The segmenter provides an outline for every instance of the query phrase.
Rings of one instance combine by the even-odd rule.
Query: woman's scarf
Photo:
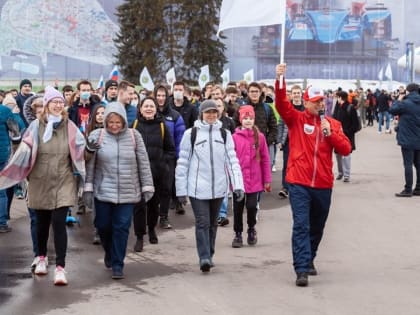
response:
[[[43,142],[46,143],[52,138],[53,131],[54,127],[54,124],[57,123],[61,122],[62,118],[62,116],[56,116],[49,114],[47,119],[48,119],[47,125],[43,136]]]

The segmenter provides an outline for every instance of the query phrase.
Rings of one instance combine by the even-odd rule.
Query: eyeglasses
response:
[[[52,104],[57,105],[63,105],[66,103],[64,101],[60,100],[54,100],[49,102]]]
[[[258,90],[249,90],[248,94],[249,93],[260,93],[260,91]]]

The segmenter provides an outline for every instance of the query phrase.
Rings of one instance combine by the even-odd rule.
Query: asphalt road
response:
[[[69,244],[66,269],[69,282],[68,287],[54,287],[53,282],[53,266],[46,277],[31,276],[29,266],[32,260],[28,218],[22,202],[14,203],[14,219],[11,223],[13,232],[0,235],[0,314],[188,314],[309,314],[351,315],[360,314],[420,314],[420,252],[419,247],[420,197],[396,198],[393,194],[403,189],[403,170],[400,149],[396,144],[395,135],[379,135],[374,128],[366,128],[357,135],[357,149],[353,154],[351,183],[337,182],[334,189],[332,207],[316,263],[320,275],[310,278],[309,288],[297,288],[294,283],[295,277],[292,266],[290,237],[292,221],[288,202],[277,197],[281,172],[275,172],[273,192],[264,196],[257,226],[258,243],[255,247],[231,248],[232,223],[218,230],[214,270],[204,276],[199,270],[195,244],[192,212],[189,208],[185,216],[172,215],[173,230],[158,230],[159,245],[146,245],[143,253],[133,253],[134,237],[131,233],[125,269],[126,279],[119,281],[112,280],[109,272],[103,267],[103,253],[101,248],[90,243],[92,231],[90,214],[81,216],[81,227],[68,228]],[[50,243],[49,257],[53,260],[53,247]],[[280,169],[281,154],[277,163]]]

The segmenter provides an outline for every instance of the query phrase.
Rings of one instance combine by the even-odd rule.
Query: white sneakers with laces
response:
[[[36,275],[46,275],[48,272],[47,268],[48,264],[48,258],[44,256],[39,256],[35,258],[33,263],[32,264],[36,263],[35,272]],[[37,262],[35,261],[38,260]]]
[[[67,285],[68,283],[67,279],[66,278],[66,273],[63,267],[59,266],[57,266],[55,270],[54,284],[57,285]]]

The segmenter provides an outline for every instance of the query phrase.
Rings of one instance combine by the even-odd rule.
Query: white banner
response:
[[[222,31],[226,29],[238,27],[245,27],[269,25],[280,24],[284,24],[286,15],[286,0],[223,0],[220,12],[220,21],[217,36]]]
[[[206,83],[208,83],[210,80],[209,66],[208,65],[204,65],[206,66],[201,67],[201,73],[200,71],[198,82],[201,89],[203,89]]]
[[[172,90],[173,85],[176,80],[175,72],[174,68],[170,68],[166,74],[166,78],[167,84],[169,84],[171,87]]]
[[[250,69],[250,70],[243,74],[243,78],[248,84],[254,81],[254,69]]]
[[[148,71],[147,67],[144,67],[140,74],[139,81],[140,85],[149,91],[153,91],[154,89],[154,84],[152,79]]]
[[[229,68],[225,70],[224,71],[221,76],[222,80],[222,85],[223,89],[226,89],[227,85],[230,80],[230,70]]]

